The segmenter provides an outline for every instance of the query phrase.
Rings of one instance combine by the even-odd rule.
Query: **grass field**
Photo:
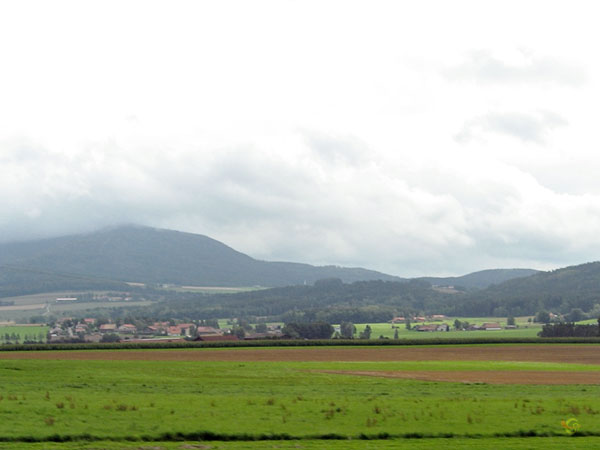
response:
[[[128,360],[129,351],[108,352],[99,360],[63,359],[62,353],[51,354],[47,360],[32,359],[36,354],[5,352],[0,361],[0,448],[156,448],[269,448],[426,448],[430,445],[447,445],[451,448],[592,448],[600,445],[600,437],[569,437],[561,425],[562,420],[577,419],[581,427],[580,433],[600,436],[600,365],[597,358],[600,346],[590,344],[584,348],[594,359],[586,364],[563,362],[554,350],[544,353],[554,357],[547,361],[488,361],[495,350],[510,358],[511,346],[489,346],[484,360],[459,361],[456,355],[469,352],[466,346],[451,348],[451,361],[379,361],[381,353],[373,352],[373,361],[344,361],[344,353],[330,361],[151,360],[170,357],[168,351],[145,350],[146,360]],[[553,385],[443,382],[361,375],[357,373],[445,373],[460,372],[542,372],[565,379],[565,384]],[[188,356],[240,354],[251,349],[186,349]],[[598,381],[585,384],[568,384],[568,373],[587,373]],[[83,438],[77,443],[25,443],[34,440],[49,441]],[[273,439],[279,437],[299,439],[291,442],[270,441],[250,442],[254,439]],[[561,346],[562,354],[577,353],[582,346]],[[531,346],[531,356],[539,356],[541,347]],[[199,447],[198,438],[221,440],[205,442]],[[249,442],[220,442],[238,438]],[[378,438],[374,441],[358,440],[362,438]],[[94,351],[80,352],[91,357]],[[425,353],[427,347],[413,350]],[[324,441],[325,437],[343,440]],[[196,442],[185,444],[173,440]],[[353,355],[350,347],[345,354]]]
[[[211,441],[199,443],[190,441],[176,442],[122,442],[102,441],[90,443],[81,442],[43,443],[27,444],[27,449],[36,450],[70,450],[74,449],[95,450],[178,450],[201,449],[228,450],[288,449],[325,450],[410,450],[428,450],[434,448],[443,448],[461,450],[476,450],[499,449],[529,450],[539,448],[554,450],[570,449],[575,450],[586,450],[597,448],[600,443],[597,437],[579,437],[575,439],[567,437],[551,437],[549,438],[502,438],[468,439],[453,438],[392,440],[367,441],[363,440],[320,440],[249,442],[219,442]],[[0,448],[12,448],[7,446],[0,444]]]
[[[440,324],[445,323],[449,325],[451,330],[447,332],[420,332],[406,329],[405,324],[397,324],[393,326],[391,323],[382,323],[368,324],[372,330],[371,339],[377,339],[381,336],[388,338],[393,338],[396,328],[398,331],[398,338],[423,339],[433,338],[480,337],[536,337],[542,328],[541,324],[527,322],[528,317],[520,317],[516,318],[517,329],[505,329],[497,331],[459,331],[452,329],[455,319],[472,324],[482,324],[486,322],[498,322],[502,327],[506,326],[506,318],[482,317],[471,318],[459,317],[452,317],[443,321],[433,322],[425,322]],[[355,324],[357,330],[357,334],[364,330],[366,323],[361,324]],[[413,322],[412,326],[417,325]]]
[[[17,326],[0,326],[0,343],[4,343],[6,341],[5,336],[7,335],[12,336],[13,334],[18,336],[20,342],[22,342],[28,337],[36,341],[40,340],[44,342],[46,341],[46,336],[48,331],[48,327],[44,325],[36,326]]]

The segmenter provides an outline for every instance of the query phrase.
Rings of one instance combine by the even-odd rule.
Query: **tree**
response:
[[[282,330],[283,334],[293,338],[316,339],[330,339],[334,331],[333,327],[329,324],[325,322],[314,322],[312,323],[288,323]]]
[[[457,330],[461,330],[463,328],[462,323],[459,319],[455,319],[454,324],[454,328]]]
[[[104,334],[101,339],[100,342],[107,343],[120,342],[120,338],[118,334],[112,333],[106,333],[108,334]]]
[[[394,334],[394,339],[399,339],[399,335],[398,328],[396,328]]]
[[[246,333],[243,327],[238,326],[233,328],[232,333],[233,334],[239,338],[237,339],[244,339]]]
[[[583,311],[579,308],[575,308],[571,310],[571,311],[567,316],[566,320],[570,322],[578,322],[585,319],[586,317]]]
[[[507,321],[507,325],[510,326],[515,326],[515,318],[511,315],[512,316],[508,316]]]
[[[255,326],[255,331],[258,333],[266,333],[267,331],[267,325],[264,323],[260,323]]]
[[[405,325],[406,329],[409,330],[411,329],[411,323],[409,318],[406,318]]]
[[[372,331],[370,325],[366,325],[364,331],[360,333],[359,338],[362,339],[370,339]]]
[[[535,318],[535,322],[544,323],[549,323],[550,321],[550,316],[548,312],[544,310],[542,310],[538,312]]]
[[[340,333],[343,339],[351,339],[353,338],[356,331],[356,328],[352,322],[341,322],[340,327]]]

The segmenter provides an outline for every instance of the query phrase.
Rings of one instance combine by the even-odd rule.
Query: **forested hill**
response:
[[[498,284],[511,279],[527,277],[540,272],[532,269],[491,269],[479,271],[462,276],[454,277],[424,277],[419,279],[429,282],[433,285],[444,286],[452,286],[469,290],[472,289],[484,289],[494,284]]]
[[[259,261],[235,250],[218,241],[202,235],[137,226],[124,226],[87,234],[0,245],[0,270],[4,269],[4,284],[17,283],[25,274],[44,273],[43,279],[49,283],[53,273],[57,274],[61,284],[68,284],[65,274],[109,280],[151,283],[168,283],[203,286],[281,286],[311,283],[323,278],[336,277],[346,282],[365,280],[401,280],[400,278],[360,268],[345,268],[334,266],[317,267],[307,264]],[[17,276],[18,269],[25,271]]]
[[[477,316],[495,315],[502,316],[509,313],[515,315],[534,314],[538,311],[545,310],[557,313],[567,313],[576,308],[581,309],[585,312],[590,312],[594,309],[594,305],[600,304],[600,262],[593,262],[580,265],[568,267],[547,272],[541,272],[525,278],[516,278],[467,295],[456,304],[454,312],[459,315],[466,314]]]
[[[600,261],[547,272],[540,272],[528,277],[515,278],[482,290],[452,293],[436,290],[426,280],[412,280],[405,282],[368,281],[342,284],[341,280],[321,280],[313,286],[291,286],[236,294],[200,297],[182,295],[152,307],[157,315],[191,318],[247,317],[258,316],[287,321],[304,320],[323,320],[335,323],[345,320],[357,322],[374,322],[389,321],[393,316],[418,313],[473,317],[495,316],[499,317],[533,315],[542,310],[557,313],[567,314],[578,308],[586,314],[596,317],[600,312]]]
[[[447,299],[463,295],[443,294],[432,289],[430,284],[424,281],[412,280],[407,282],[363,281],[351,283],[343,283],[338,279],[320,280],[313,285],[301,285],[246,292],[237,294],[223,294],[204,296],[182,293],[171,296],[168,300],[130,313],[134,315],[138,313],[166,319],[174,317],[183,319],[237,317],[258,317],[286,321],[325,321],[336,324],[342,321],[365,322],[388,322],[394,315],[417,313],[421,311],[442,312],[448,307]]]

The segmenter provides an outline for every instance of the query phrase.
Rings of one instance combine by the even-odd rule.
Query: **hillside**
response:
[[[47,284],[55,273],[62,284],[67,284],[68,274],[81,285],[81,277],[125,282],[130,281],[148,283],[171,283],[183,285],[212,286],[281,286],[311,283],[319,279],[335,277],[347,282],[366,280],[401,280],[400,278],[360,268],[346,268],[330,266],[319,267],[296,263],[259,261],[235,250],[218,241],[202,235],[137,226],[124,226],[87,234],[66,236],[57,238],[0,245],[0,268],[5,288],[12,283],[20,284],[28,276],[40,278]]]
[[[281,320],[325,320],[336,323],[342,320],[361,322],[388,321],[394,314],[420,313],[470,317],[499,317],[533,315],[542,310],[563,314],[569,313],[576,308],[593,317],[600,315],[600,261],[547,272],[538,272],[530,276],[515,278],[488,287],[484,289],[452,294],[432,289],[427,279],[418,279],[401,282],[368,281],[344,284],[339,280],[323,280],[312,286],[294,286],[216,297],[181,297],[156,306],[154,310],[157,314],[162,312],[179,317],[215,317],[261,316]]]
[[[332,323],[338,323],[342,321],[365,322],[388,322],[394,315],[416,313],[423,311],[435,313],[444,312],[448,299],[457,296],[440,293],[432,289],[429,283],[417,280],[411,280],[406,282],[374,281],[360,281],[352,283],[343,283],[338,279],[319,280],[313,285],[299,285],[233,294],[221,294],[209,296],[201,296],[190,293],[179,293],[172,296],[166,301],[139,309],[134,309],[122,314],[141,315],[149,315],[163,319],[174,318],[183,319],[237,317],[260,317],[278,321],[326,321]]]
[[[532,269],[490,269],[480,271],[457,277],[424,277],[419,279],[429,282],[433,285],[444,286],[454,286],[458,288],[463,288],[468,290],[475,289],[483,289],[495,284],[499,284],[510,279],[528,277],[540,272]]]
[[[455,305],[454,313],[459,314],[486,315],[498,315],[502,316],[507,314],[520,315],[533,314],[542,309],[557,313],[567,313],[575,308],[579,308],[586,312],[592,311],[600,302],[600,262],[594,262],[563,268],[548,272],[540,272],[528,277],[512,279],[499,284],[490,286],[486,289],[469,294]]]

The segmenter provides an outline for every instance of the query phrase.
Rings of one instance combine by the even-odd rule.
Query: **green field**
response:
[[[48,327],[44,325],[42,326],[0,326],[0,344],[6,342],[6,335],[9,335],[10,339],[13,334],[18,336],[20,343],[24,341],[28,335],[30,339],[46,341],[46,336],[48,331]]]
[[[423,444],[449,445],[453,448],[489,448],[499,445],[515,448],[591,448],[600,444],[599,438],[566,436],[560,422],[573,417],[579,421],[582,433],[600,436],[600,385],[495,385],[480,383],[431,382],[321,373],[325,370],[389,371],[415,370],[432,371],[497,370],[512,371],[529,370],[559,372],[566,371],[597,371],[600,379],[600,365],[549,363],[460,361],[446,362],[200,362],[178,361],[19,360],[1,359],[0,366],[0,448],[87,448],[141,448],[140,441],[159,442],[165,448],[183,448],[181,443],[164,441],[216,438],[222,440],[239,439],[247,441],[282,437],[300,439],[290,443],[260,442],[216,443],[214,448],[308,448],[406,448],[428,448]],[[29,441],[53,441],[65,439],[83,439],[75,444],[25,444]],[[117,441],[99,447],[96,440]],[[443,444],[443,437],[451,437],[453,444]],[[526,435],[548,436],[522,439]],[[323,441],[327,437],[345,441]],[[380,440],[364,441],[359,438],[375,438]]]
[[[529,323],[525,320],[517,320],[518,329],[505,329],[497,331],[485,331],[481,330],[473,331],[458,331],[453,329],[453,325],[455,317],[443,321],[435,322],[424,322],[440,324],[445,323],[450,326],[450,331],[446,332],[420,332],[406,329],[405,324],[397,324],[393,328],[391,323],[384,323],[368,324],[372,330],[371,339],[377,339],[381,336],[392,339],[397,328],[400,340],[404,338],[415,339],[442,338],[497,337],[512,337],[516,338],[525,337],[536,337],[542,328],[541,324],[533,323]],[[506,324],[506,319],[492,318],[457,318],[462,321],[467,321],[472,324],[481,324],[485,322],[498,322],[504,327]],[[364,330],[366,323],[364,324],[355,324],[357,330],[357,334]]]
[[[455,438],[388,440],[367,441],[363,440],[315,440],[287,441],[232,442],[212,441],[200,443],[191,441],[173,442],[122,442],[102,441],[89,443],[81,442],[41,443],[27,444],[26,448],[33,450],[69,450],[73,449],[96,450],[178,450],[199,449],[232,450],[286,449],[327,450],[428,450],[434,448],[442,448],[462,450],[510,449],[521,450],[541,449],[556,450],[570,449],[575,450],[587,450],[597,448],[600,444],[600,439],[595,437],[579,437],[575,439],[567,437],[552,437],[548,438],[502,438],[468,439]],[[0,448],[18,448],[7,444],[0,444]]]

